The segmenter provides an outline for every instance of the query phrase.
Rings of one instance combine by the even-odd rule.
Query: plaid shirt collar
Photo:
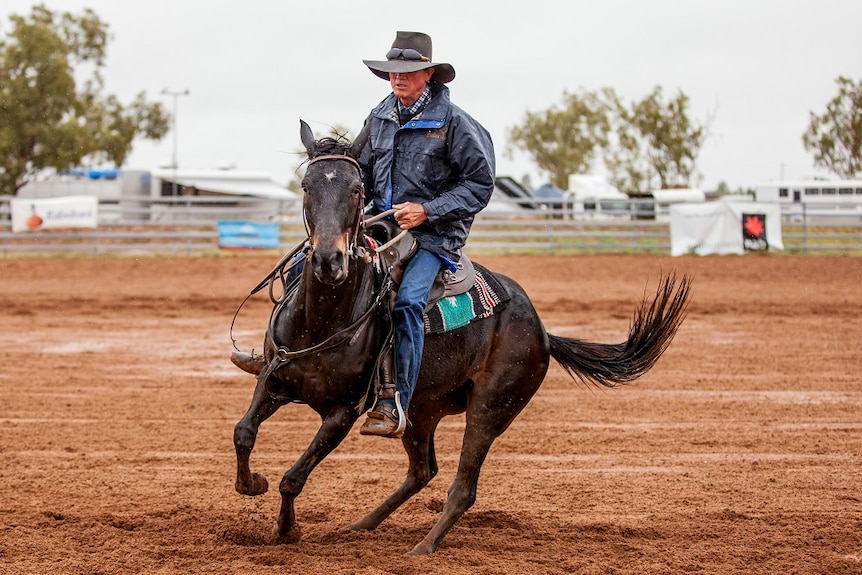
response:
[[[398,103],[398,108],[400,112],[415,115],[422,111],[431,98],[431,92],[430,88],[427,84],[424,91],[420,96],[415,103],[408,107],[404,107],[399,100]]]

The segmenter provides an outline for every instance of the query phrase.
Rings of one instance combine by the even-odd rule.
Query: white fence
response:
[[[0,257],[7,258],[28,254],[75,253],[94,256],[112,253],[160,253],[170,255],[197,255],[219,251],[217,220],[242,220],[279,223],[279,251],[287,251],[306,237],[299,203],[237,198],[185,197],[175,198],[120,198],[99,200],[98,228],[12,233],[10,219],[9,196],[0,196]],[[488,209],[476,218],[467,248],[468,253],[514,253],[519,252],[568,253],[640,252],[670,254],[670,231],[667,219],[647,215],[661,212],[639,200],[605,214],[572,212],[565,206],[516,209]],[[862,253],[862,213],[820,208],[814,213],[799,209],[783,216],[783,238],[786,251],[798,253]]]

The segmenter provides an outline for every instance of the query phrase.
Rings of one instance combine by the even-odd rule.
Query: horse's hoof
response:
[[[273,542],[276,544],[293,544],[298,543],[301,539],[301,531],[299,527],[295,526],[285,533],[281,533],[278,525],[276,524],[273,529]]]
[[[252,473],[251,478],[251,484],[249,485],[242,483],[238,480],[235,484],[236,491],[241,494],[251,496],[256,496],[264,494],[268,491],[268,483],[265,477],[258,473]]]
[[[418,556],[429,555],[433,553],[435,549],[423,541],[416,545],[413,550],[406,555],[413,556]]]
[[[360,521],[351,524],[347,526],[348,529],[352,531],[356,531],[369,530],[373,529],[373,527],[369,527],[365,525]]]

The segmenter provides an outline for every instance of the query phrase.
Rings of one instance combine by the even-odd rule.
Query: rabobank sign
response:
[[[33,232],[45,229],[68,228],[96,228],[98,223],[98,199],[94,196],[67,196],[54,198],[13,198],[10,203],[12,219],[12,232]]]

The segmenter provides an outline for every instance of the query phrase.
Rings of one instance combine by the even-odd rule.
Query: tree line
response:
[[[674,97],[665,98],[661,86],[657,86],[641,100],[624,102],[611,87],[596,91],[564,92],[561,104],[539,112],[527,112],[522,121],[510,129],[509,155],[516,149],[525,152],[540,169],[550,175],[551,184],[566,189],[569,174],[586,174],[600,161],[617,189],[632,191],[688,187],[697,176],[696,161],[703,144],[708,137],[711,118],[702,123],[692,119],[688,109],[689,99],[681,89]],[[840,75],[836,80],[839,92],[827,105],[826,111],[821,114],[810,112],[809,125],[802,137],[805,150],[813,154],[814,165],[842,178],[857,178],[862,172],[862,83]]]
[[[28,16],[11,15],[11,30],[5,39],[0,40],[0,193],[13,195],[40,171],[51,167],[59,171],[73,167],[111,162],[120,168],[131,152],[134,139],[140,137],[159,140],[168,133],[170,116],[159,103],[148,103],[145,92],[140,92],[132,102],[124,104],[113,94],[104,94],[103,72],[109,39],[108,26],[89,8],[78,14],[51,11],[43,5],[36,5]],[[75,76],[88,78],[79,85]]]
[[[11,15],[11,31],[0,42],[0,194],[14,195],[42,169],[60,170],[109,162],[120,168],[131,153],[136,138],[162,140],[170,129],[170,115],[160,103],[149,102],[143,91],[125,105],[114,95],[104,93],[103,71],[110,37],[108,25],[89,8],[78,14],[51,11],[43,5],[35,5],[28,16]],[[697,176],[697,158],[709,132],[710,117],[702,123],[690,117],[688,96],[681,90],[667,98],[659,85],[641,99],[626,102],[611,88],[563,93],[561,103],[543,111],[531,112],[508,130],[507,154],[523,150],[556,187],[567,189],[569,174],[587,173],[601,161],[611,180],[620,190],[639,191],[656,188],[688,187]],[[809,125],[802,137],[804,148],[813,155],[814,165],[846,179],[862,173],[862,83],[842,76],[837,78],[838,92],[821,115],[810,111]],[[80,86],[75,77],[88,77]]]
[[[597,91],[564,92],[562,104],[544,111],[527,113],[523,121],[510,129],[510,154],[512,149],[520,149],[526,152],[540,169],[548,173],[552,184],[562,189],[567,189],[569,174],[586,174],[601,160],[609,175],[609,180],[620,189],[635,191],[656,188],[686,187],[695,173],[697,156],[707,136],[707,126],[692,120],[688,111],[688,98],[681,90],[673,97],[665,99],[661,86],[657,86],[641,100],[625,103],[613,89],[607,87]]]

